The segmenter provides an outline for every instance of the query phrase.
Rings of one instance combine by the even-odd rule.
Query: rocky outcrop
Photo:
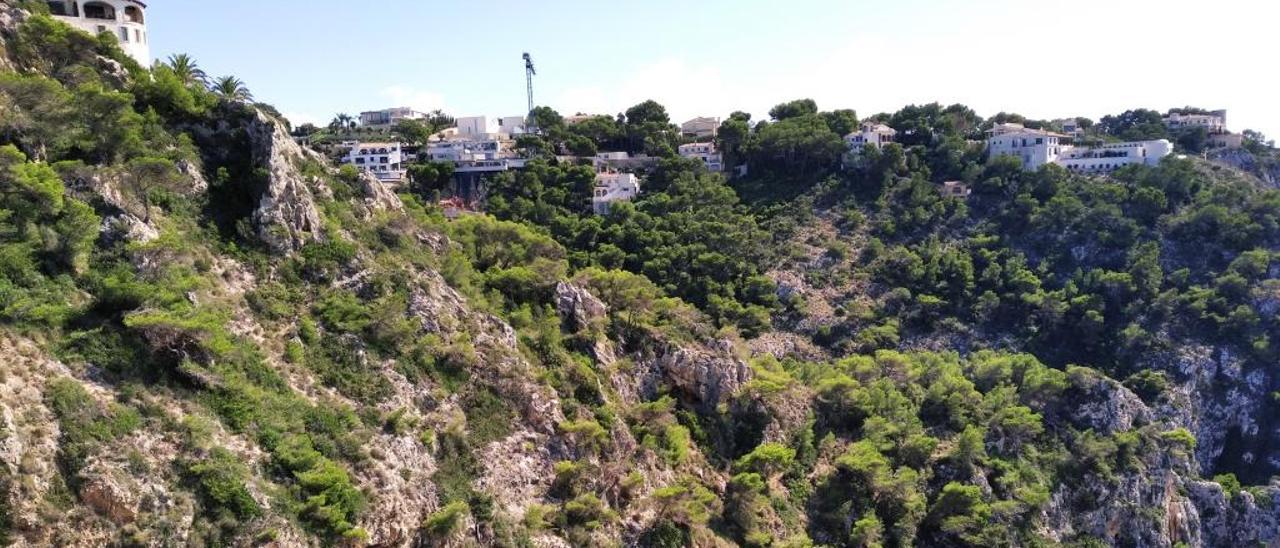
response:
[[[403,204],[393,191],[386,185],[377,179],[372,173],[362,172],[356,182],[356,187],[363,199],[364,206],[372,212],[403,211]]]
[[[1188,428],[1197,438],[1196,456],[1202,473],[1209,474],[1222,454],[1228,434],[1235,430],[1246,440],[1272,434],[1260,427],[1262,410],[1261,404],[1268,397],[1270,382],[1266,371],[1245,369],[1245,360],[1226,348],[1216,348],[1200,345],[1187,345],[1170,352],[1151,356],[1146,367],[1166,371],[1174,382],[1168,392],[1166,401],[1157,408],[1158,415],[1169,422]],[[1270,455],[1254,454],[1247,450],[1242,459],[1260,463]]]
[[[1280,160],[1273,156],[1260,156],[1243,148],[1231,148],[1211,151],[1208,157],[1212,161],[1235,168],[1253,175],[1257,177],[1270,187],[1280,188]]]
[[[289,135],[283,124],[257,109],[253,109],[243,129],[247,137],[252,162],[267,172],[266,184],[251,217],[260,238],[274,251],[282,253],[295,252],[307,243],[321,239],[321,219],[311,187],[324,184],[314,177],[307,177],[302,174],[298,164],[312,153],[305,152]]]
[[[1134,393],[1119,383],[1092,370],[1076,367],[1072,370],[1073,388],[1079,393],[1073,395],[1073,401],[1079,402],[1070,416],[1076,427],[1082,430],[1089,429],[1105,434],[1110,434],[1131,430],[1152,420],[1152,413],[1145,403]]]
[[[645,379],[643,386],[646,398],[655,397],[659,387],[665,384],[697,403],[702,410],[708,412],[712,411],[736,392],[751,379],[751,370],[747,363],[733,352],[732,342],[720,340],[706,346],[670,346],[651,359],[637,361],[648,367],[649,374]]]
[[[1186,484],[1187,497],[1197,506],[1200,529],[1204,546],[1224,547],[1249,546],[1275,546],[1280,540],[1280,506],[1275,499],[1280,496],[1280,486],[1273,484],[1257,490],[1262,500],[1252,492],[1243,490],[1236,493],[1227,493],[1221,484],[1208,481],[1191,481]]]
[[[578,331],[586,330],[598,325],[607,316],[608,308],[602,301],[580,286],[565,282],[559,282],[555,291],[555,299],[557,310],[563,319],[573,331]]]

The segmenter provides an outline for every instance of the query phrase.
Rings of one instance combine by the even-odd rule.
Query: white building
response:
[[[1012,156],[1019,157],[1025,170],[1035,170],[1043,165],[1056,162],[1065,149],[1070,147],[1063,142],[1065,135],[1038,130],[1027,129],[1019,124],[1001,124],[989,131],[991,136],[988,140],[989,157]]]
[[[888,143],[893,142],[896,137],[896,130],[884,124],[868,122],[864,122],[857,131],[848,134],[844,138],[850,152],[859,153],[863,150],[864,146],[869,144],[879,148]]]
[[[1207,114],[1187,114],[1171,113],[1164,118],[1165,125],[1172,130],[1196,128],[1205,128],[1210,134],[1227,133],[1226,122],[1227,110],[1218,110]]]
[[[151,66],[149,39],[146,26],[146,4],[137,0],[58,0],[46,2],[51,12],[57,19],[91,34],[110,33],[116,37],[125,53],[145,67]]]
[[[642,155],[633,156],[624,151],[610,152],[600,152],[591,159],[596,171],[601,173],[618,171],[628,172],[651,169],[661,162],[661,157]]]
[[[697,117],[681,124],[681,133],[687,136],[691,136],[699,138],[706,137],[714,137],[717,133],[721,122],[719,118],[709,117]]]
[[[715,144],[710,142],[704,143],[690,143],[678,146],[678,154],[683,158],[700,160],[710,172],[719,172],[723,170],[723,156],[717,149]]]
[[[491,135],[499,132],[499,126],[492,120],[484,116],[459,117],[455,121],[459,136],[472,136]]]
[[[1034,171],[1046,164],[1058,164],[1071,171],[1083,173],[1106,173],[1127,165],[1137,164],[1154,165],[1173,152],[1173,145],[1167,140],[1113,143],[1092,147],[1077,147],[1067,143],[1068,136],[1051,132],[1024,128],[1018,124],[1001,124],[992,129],[988,141],[989,158],[1012,156],[1020,159],[1025,170]]]
[[[594,192],[592,202],[594,212],[598,215],[604,215],[608,213],[611,204],[620,201],[630,201],[640,193],[640,183],[638,177],[631,173],[599,173],[596,177]]]
[[[1149,141],[1114,143],[1093,147],[1066,147],[1056,162],[1071,171],[1085,173],[1106,173],[1128,165],[1136,164],[1154,166],[1173,152],[1173,146],[1170,141],[1162,139]]]
[[[346,164],[350,164],[362,171],[370,173],[381,181],[388,182],[398,182],[403,180],[406,174],[401,144],[392,142],[362,142],[352,147],[342,161]]]
[[[499,119],[499,132],[511,136],[519,135],[527,132],[525,118],[521,116],[507,116]]]
[[[424,152],[424,159],[432,161],[441,161],[464,162],[488,160],[497,160],[502,156],[505,148],[502,141],[493,136],[480,135],[473,137],[459,137],[446,140],[427,143]]]
[[[419,120],[424,119],[428,116],[423,113],[416,111],[409,107],[396,107],[392,108],[374,111],[368,111],[360,113],[359,119],[360,125],[368,127],[383,129],[388,129],[403,120]]]

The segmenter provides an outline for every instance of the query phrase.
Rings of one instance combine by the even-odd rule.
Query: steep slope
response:
[[[0,1],[0,356],[0,524],[0,539],[17,546],[181,545],[558,546],[781,546],[1030,545],[1231,546],[1274,542],[1280,527],[1279,487],[1204,480],[1217,468],[1241,471],[1270,458],[1271,373],[1258,364],[1269,348],[1244,350],[1239,337],[1208,341],[1176,323],[1132,322],[1149,330],[1145,345],[1114,360],[1085,330],[1042,339],[1058,319],[1094,305],[1070,272],[1114,267],[1119,253],[1096,235],[1124,224],[1102,198],[1120,189],[1085,181],[992,173],[970,207],[943,199],[892,161],[881,206],[831,203],[869,190],[832,184],[805,202],[792,258],[757,269],[776,278],[782,303],[771,332],[760,326],[764,283],[748,268],[696,285],[671,272],[661,286],[633,271],[586,266],[558,226],[466,214],[453,222],[412,194],[399,195],[296,144],[268,109],[215,96],[167,66],[132,67],[107,40],[95,40]],[[656,212],[669,216],[657,244],[683,248],[653,263],[687,254],[706,272],[727,271],[730,260],[768,260],[754,245],[764,235],[720,178],[673,162],[651,199],[588,228],[621,242],[645,237],[623,223]],[[1208,258],[1176,230],[1209,213],[1179,209],[1150,229],[1161,235],[1162,269],[1220,289],[1260,317],[1219,318],[1238,303],[1208,301],[1212,329],[1266,337],[1276,310],[1274,255],[1223,252]],[[1049,266],[1035,270],[1037,293],[1000,295],[981,318],[945,307],[969,298],[956,248],[998,265],[989,279],[1033,286],[1015,251]],[[591,173],[538,160],[521,181],[498,181],[495,211],[515,211],[537,187],[573,196]],[[1268,197],[1223,182],[1221,194],[1203,200],[1263,222],[1274,209]],[[1010,244],[995,247],[966,207],[989,211]],[[697,294],[690,286],[721,292],[696,307],[670,294]],[[1102,306],[1103,333],[1131,332]],[[1038,329],[1009,329],[1008,318],[1025,318]],[[1271,242],[1265,225],[1243,243]],[[745,341],[734,324],[763,332]],[[1023,208],[1006,215],[996,211],[1008,200]],[[1056,347],[1077,338],[1087,351]],[[1094,227],[1070,223],[1089,214]]]

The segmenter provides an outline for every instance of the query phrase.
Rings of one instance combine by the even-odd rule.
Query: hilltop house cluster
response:
[[[342,161],[370,173],[383,182],[398,183],[405,179],[409,161],[451,162],[459,187],[472,187],[487,175],[524,168],[527,160],[516,151],[516,138],[530,131],[523,116],[495,118],[474,116],[457,118],[454,126],[438,133],[420,147],[393,142],[343,142],[347,150]],[[989,158],[1009,156],[1018,158],[1025,170],[1035,170],[1046,164],[1055,164],[1075,173],[1106,174],[1128,165],[1155,165],[1175,151],[1172,143],[1165,139],[1084,145],[1085,130],[1075,118],[1055,121],[1061,132],[1030,128],[1018,123],[999,123],[987,132],[986,144]],[[557,156],[562,162],[590,161],[597,173],[592,209],[599,214],[608,213],[610,204],[630,200],[641,193],[641,179],[635,174],[656,166],[660,158],[606,150],[591,157]],[[723,172],[726,167],[714,140],[720,125],[720,118],[698,117],[680,124],[681,135],[694,141],[678,146],[678,155],[702,163],[709,172]],[[1210,146],[1239,147],[1243,138],[1226,130],[1226,111],[1216,111],[1205,114],[1170,113],[1164,122],[1172,131],[1203,127],[1208,133]],[[855,164],[867,147],[879,148],[896,141],[899,132],[883,122],[867,121],[843,138],[847,148],[844,164]],[[402,120],[424,119],[427,115],[405,107],[360,113],[360,125],[376,129],[389,129]],[[939,191],[951,197],[966,198],[971,191],[962,182],[950,181],[940,184]],[[567,125],[591,118],[583,115],[565,117]]]
[[[483,177],[525,167],[527,160],[515,150],[518,137],[530,132],[524,117],[514,116],[490,118],[482,115],[456,118],[454,126],[441,131],[419,146],[393,142],[348,141],[341,143],[341,161],[392,185],[405,181],[409,162],[416,161],[445,162],[454,166],[454,179],[460,188],[471,188]],[[592,209],[599,214],[607,213],[611,203],[631,200],[640,193],[641,184],[636,172],[655,167],[661,158],[618,151],[602,151],[592,157],[558,156],[561,161],[572,162],[589,160],[597,173]],[[723,171],[723,157],[712,141],[720,125],[720,118],[700,117],[681,124],[682,135],[699,140],[679,146],[679,156],[701,162],[710,172]],[[403,120],[420,120],[429,116],[408,107],[398,107],[360,113],[360,126],[378,130],[389,130]],[[571,124],[590,118],[586,116],[565,117],[566,123]]]

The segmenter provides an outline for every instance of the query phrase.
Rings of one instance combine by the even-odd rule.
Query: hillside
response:
[[[1280,536],[1277,362],[1280,319],[1280,192],[1254,166],[1275,164],[1265,149],[1246,160],[1175,158],[1098,178],[986,159],[971,137],[989,123],[963,107],[911,107],[882,117],[909,136],[840,170],[840,130],[857,125],[856,113],[784,103],[767,125],[729,119],[719,136],[727,155],[752,165],[748,176],[731,180],[674,156],[667,115],[657,103],[636,105],[623,123],[597,120],[569,127],[548,108],[534,111],[545,134],[525,143],[531,167],[487,182],[486,212],[448,220],[421,182],[399,192],[296,143],[273,108],[209,89],[190,66],[138,67],[109,37],[91,38],[40,14],[40,4],[0,0],[0,355],[0,546],[1234,546],[1274,543]],[[601,217],[590,213],[592,168],[560,162],[548,152],[564,146],[625,148],[666,158],[645,175],[645,194]],[[961,179],[974,189],[969,199],[942,197],[935,182]]]

